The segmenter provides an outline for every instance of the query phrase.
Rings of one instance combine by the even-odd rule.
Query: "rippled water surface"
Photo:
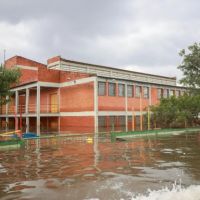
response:
[[[0,199],[4,200],[11,199],[44,199],[94,200],[131,199],[144,200],[148,199],[152,200],[156,199],[169,200],[167,199],[200,200],[200,133],[154,136],[133,139],[129,141],[121,141],[112,143],[108,137],[94,138],[92,139],[87,137],[70,139],[65,137],[54,139],[29,140],[24,148],[14,149],[0,150]]]

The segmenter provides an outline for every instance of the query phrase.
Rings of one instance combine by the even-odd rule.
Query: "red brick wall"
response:
[[[53,57],[47,60],[47,64],[50,64],[61,60],[61,57],[60,56],[57,56]]]
[[[140,105],[143,111],[144,110],[148,107],[149,103],[149,99],[144,99],[143,97],[140,101],[140,98],[128,98],[128,111],[134,111],[132,110],[136,111],[140,111]]]
[[[40,68],[41,67],[45,67],[46,65],[32,60],[19,56],[17,56],[16,59],[16,64],[19,65],[30,66]]]
[[[156,87],[152,87],[152,99],[151,97],[152,101],[152,105],[158,104],[159,103],[159,99],[157,97],[157,88]]]
[[[38,71],[25,69],[20,69],[21,75],[20,80],[18,85],[21,85],[33,82],[38,81]]]
[[[124,97],[120,97],[114,96],[115,97],[107,96],[100,96],[98,97],[99,111],[125,111],[125,99]]]
[[[65,132],[66,131],[72,132],[75,133],[93,133],[94,131],[94,117],[84,117],[86,116],[80,117],[73,117],[69,116],[71,117],[61,117],[60,120],[60,130]]]
[[[59,70],[47,69],[47,67],[45,66],[41,67],[40,66],[38,73],[38,79],[39,81],[48,82],[59,83],[60,81],[60,72]]]
[[[8,69],[12,68],[15,64],[16,66],[17,60],[17,56],[13,57],[5,61],[5,67]]]
[[[72,86],[61,88],[60,91],[61,98],[60,99],[60,108],[61,112],[68,112],[87,111],[93,111],[94,109],[94,88],[93,83],[88,83],[86,84],[80,84]]]

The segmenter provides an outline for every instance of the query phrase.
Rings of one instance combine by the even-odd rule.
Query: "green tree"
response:
[[[177,67],[183,72],[183,77],[180,81],[180,83],[188,87],[190,87],[193,92],[196,91],[200,92],[199,91],[200,87],[200,43],[194,43],[194,44],[188,47],[188,49],[184,50],[186,49],[181,50],[179,54],[183,59],[181,65]]]
[[[160,104],[151,107],[152,114],[152,118],[153,122],[158,126],[156,127],[165,128],[172,128],[185,127],[198,125],[199,121],[198,117],[200,112],[200,95],[189,95],[185,94],[185,95],[178,97],[173,96],[169,98],[165,99],[161,99]]]
[[[6,104],[6,102],[10,100],[10,96],[12,95],[12,91],[11,93],[10,89],[13,85],[18,83],[19,79],[21,74],[20,75],[20,70],[15,68],[11,69],[7,69],[2,66],[0,66],[0,105]],[[7,100],[6,97],[6,96],[8,96]]]

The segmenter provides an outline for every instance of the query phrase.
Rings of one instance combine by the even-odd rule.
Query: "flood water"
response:
[[[127,200],[131,199],[142,200],[160,200],[176,199],[187,200],[200,200],[200,133],[187,134],[175,135],[165,135],[137,138],[127,141],[120,141],[112,143],[108,137],[93,138],[93,139],[85,137],[71,139],[65,137],[54,139],[29,140],[24,148],[3,150],[0,150],[0,199],[4,200],[13,199],[49,200],[54,199],[58,200],[62,199],[77,200]]]

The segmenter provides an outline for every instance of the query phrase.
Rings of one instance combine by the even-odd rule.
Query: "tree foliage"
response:
[[[183,72],[183,77],[180,81],[180,83],[186,86],[191,88],[192,90],[197,91],[199,92],[200,86],[200,43],[194,43],[194,44],[188,47],[188,49],[184,50],[186,49],[181,50],[179,54],[183,59],[181,65],[177,67]]]
[[[191,95],[185,94],[185,95],[178,97],[173,96],[169,98],[165,99],[161,99],[160,104],[155,106],[151,106],[152,116],[152,120],[153,120],[155,124],[161,128],[172,128],[185,127],[197,125],[199,124],[199,120],[198,117],[200,113],[200,95]]]
[[[10,100],[10,97],[12,93],[10,90],[10,89],[13,84],[17,84],[17,83],[19,80],[21,74],[20,73],[19,69],[14,68],[12,69],[7,69],[2,66],[0,66],[0,105],[6,104],[6,102]],[[8,97],[6,100],[6,96]]]

